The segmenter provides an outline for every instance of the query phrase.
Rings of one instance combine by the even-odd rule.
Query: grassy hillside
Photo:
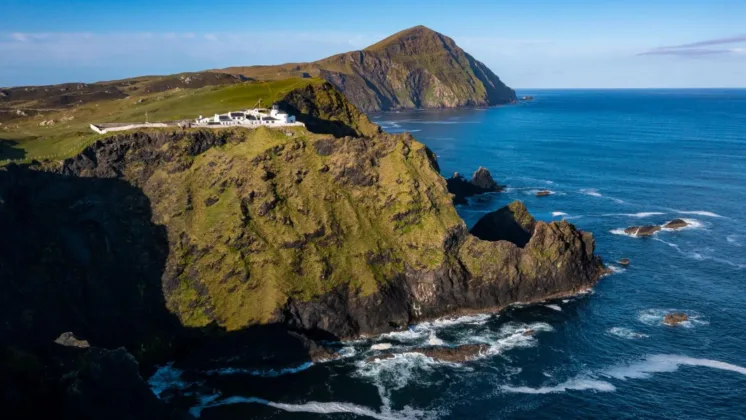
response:
[[[107,97],[83,103],[59,105],[53,108],[35,108],[45,97],[28,95],[22,99],[8,100],[21,95],[8,95],[0,104],[0,108],[5,107],[0,127],[0,164],[6,164],[8,160],[23,161],[66,158],[78,153],[87,145],[103,137],[91,131],[89,127],[90,123],[124,122],[144,122],[147,116],[149,121],[172,121],[254,106],[261,99],[263,107],[282,99],[289,91],[311,85],[324,83],[319,79],[308,79],[292,78],[273,81],[250,81],[225,85],[211,85],[194,88],[173,87],[165,90],[155,90],[154,81],[136,83],[137,88],[124,97]],[[48,98],[52,90],[67,89],[69,85],[60,85],[56,87],[46,87]],[[161,80],[157,86],[164,89],[175,84]]]

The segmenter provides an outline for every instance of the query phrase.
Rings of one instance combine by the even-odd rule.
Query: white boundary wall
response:
[[[172,126],[176,126],[163,123],[138,123],[134,124],[129,124],[120,126],[106,127],[101,127],[91,123],[90,127],[92,130],[100,134],[103,134],[116,131],[123,131],[140,128],[162,128]]]

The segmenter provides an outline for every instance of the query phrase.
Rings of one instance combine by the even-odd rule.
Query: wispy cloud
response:
[[[684,44],[659,47],[636,54],[640,56],[662,55],[688,57],[716,56],[723,55],[743,54],[744,48],[737,47],[731,48],[722,48],[723,45],[742,43],[746,44],[746,35],[741,35],[732,37],[712,39]],[[716,46],[719,48],[707,48]]]

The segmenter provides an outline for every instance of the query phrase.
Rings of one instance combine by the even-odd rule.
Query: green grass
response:
[[[0,139],[16,143],[11,146],[0,147],[0,165],[6,164],[11,156],[19,154],[17,148],[25,152],[25,156],[16,160],[21,162],[34,160],[63,159],[77,154],[94,141],[111,135],[98,135],[90,130],[89,125],[93,123],[134,122],[145,122],[146,114],[149,121],[169,121],[195,118],[200,115],[209,115],[255,106],[261,98],[261,106],[269,106],[280,99],[291,90],[311,84],[322,83],[321,79],[302,79],[296,78],[264,82],[255,81],[226,86],[209,86],[197,89],[174,89],[164,92],[134,95],[123,99],[99,101],[71,108],[47,112],[28,118],[12,120],[0,126]],[[40,126],[41,121],[56,120],[56,124],[49,126]]]

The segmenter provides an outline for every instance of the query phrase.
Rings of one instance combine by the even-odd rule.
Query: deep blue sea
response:
[[[487,109],[421,111],[377,114],[371,117],[391,133],[408,131],[435,152],[445,177],[456,171],[468,176],[481,165],[488,168],[498,182],[508,185],[507,192],[480,196],[457,209],[470,227],[485,213],[521,199],[538,220],[566,219],[595,235],[598,254],[617,272],[602,279],[592,291],[573,298],[508,309],[503,313],[442,320],[412,327],[407,331],[345,344],[345,359],[271,372],[232,372],[206,377],[198,387],[172,380],[177,373],[164,368],[152,381],[157,392],[169,382],[201,394],[202,402],[191,411],[203,418],[341,419],[364,418],[391,419],[746,419],[746,149],[746,90],[526,90],[517,93],[536,97],[533,101]],[[406,348],[426,344],[488,343],[491,349],[483,358],[463,364],[439,363],[418,354],[406,354]],[[647,239],[623,235],[625,226],[662,223],[676,218],[685,218],[692,226],[679,231],[662,231]],[[673,310],[688,313],[690,320],[678,328],[662,325],[663,314]],[[388,346],[404,354],[386,361],[366,362],[367,357]],[[553,190],[552,196],[536,198],[536,190]],[[624,269],[615,261],[628,257],[632,263]],[[537,332],[532,337],[521,334],[528,328]]]

